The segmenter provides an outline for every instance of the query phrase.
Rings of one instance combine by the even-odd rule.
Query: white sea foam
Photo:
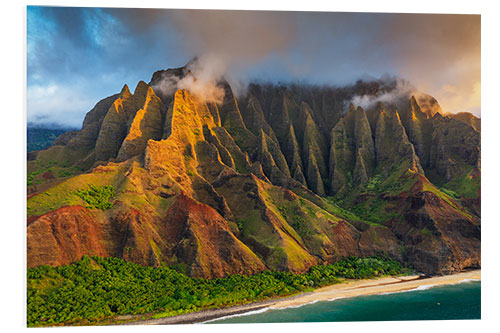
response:
[[[384,295],[397,293],[406,292],[418,291],[425,290],[438,286],[453,285],[460,284],[464,283],[481,281],[481,279],[477,279],[471,278],[472,279],[467,279],[461,280],[455,283],[443,284],[444,285],[437,284],[423,285],[419,286],[416,288],[408,290],[389,292],[380,293],[379,295]]]
[[[323,302],[328,301],[328,302],[337,300],[338,299],[347,298],[342,296],[343,297],[337,297],[329,299],[319,299],[308,302],[295,305],[291,305],[284,307],[276,308],[272,308],[272,310],[281,310],[293,308],[298,308],[303,306],[310,305],[314,304],[318,302]]]
[[[328,301],[331,302],[329,301],[334,301],[340,299],[347,298],[345,297],[337,297],[329,299],[325,300]]]
[[[458,284],[464,283],[471,282],[481,281],[481,279],[465,279],[460,281],[459,280]]]
[[[381,295],[385,295],[399,293],[409,292],[426,290],[434,287],[439,285],[432,284],[428,284],[430,285],[422,285],[412,289],[406,290],[397,291],[391,292],[385,292],[378,294]]]
[[[280,309],[297,308],[307,305],[310,305],[318,302],[321,300],[314,300],[310,302],[309,302],[296,305],[292,305],[285,307],[280,308]]]
[[[198,324],[203,324],[215,321],[236,317],[246,316],[248,315],[259,314],[267,311],[271,309],[268,307],[265,308],[251,311],[235,314],[229,315],[212,319],[202,322],[201,322]]]
[[[432,284],[430,285],[423,285],[419,286],[412,291],[416,291],[421,290],[426,290],[436,286],[438,285]]]

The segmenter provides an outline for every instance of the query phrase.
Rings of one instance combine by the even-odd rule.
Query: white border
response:
[[[2,200],[0,224],[2,228],[2,292],[1,312],[5,329],[23,329],[25,321],[25,176],[26,119],[25,102],[25,86],[26,22],[25,5],[93,6],[104,7],[190,8],[328,11],[399,12],[481,14],[482,18],[482,131],[482,173],[483,177],[482,198],[483,202],[482,219],[483,308],[481,321],[396,322],[368,323],[319,323],[297,324],[209,325],[181,325],[165,327],[130,327],[58,328],[64,331],[69,330],[95,331],[100,330],[121,331],[144,330],[192,332],[196,331],[213,332],[272,330],[347,331],[392,332],[398,330],[406,332],[467,331],[492,331],[498,316],[498,278],[499,274],[498,243],[500,221],[497,217],[499,182],[499,148],[500,104],[496,99],[500,89],[497,62],[500,58],[498,47],[499,17],[497,7],[493,1],[431,1],[423,0],[410,2],[402,1],[358,1],[326,2],[317,0],[301,1],[266,1],[258,0],[242,3],[231,1],[213,0],[209,2],[185,0],[175,1],[124,0],[120,1],[34,1],[4,2],[0,13],[2,50],[1,93],[2,106],[0,128],[2,146],[1,155]]]

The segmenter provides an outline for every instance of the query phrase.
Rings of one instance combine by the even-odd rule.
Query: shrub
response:
[[[373,177],[369,179],[369,180],[365,185],[365,190],[371,192],[376,192],[380,191],[380,188],[382,184],[382,180],[380,175],[377,175]]]
[[[455,191],[444,188],[439,188],[441,191],[442,192],[454,199],[458,199],[457,200],[461,199],[461,196],[456,193]]]
[[[68,177],[72,175],[73,173],[69,170],[59,170],[58,173],[58,177]]]
[[[86,202],[88,208],[106,210],[112,207],[114,204],[108,201],[115,196],[115,191],[113,186],[107,185],[101,187],[97,187],[91,184],[90,183],[88,189],[81,189],[77,190],[75,194]]]
[[[41,170],[38,170],[27,174],[27,185],[29,186],[33,184],[34,180],[34,176],[35,176],[41,173]],[[37,181],[34,182],[37,183]],[[39,184],[39,181],[38,182]]]

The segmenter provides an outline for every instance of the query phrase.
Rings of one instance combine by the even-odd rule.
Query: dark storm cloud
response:
[[[132,16],[127,20],[117,17],[103,9],[95,8],[41,7],[30,7],[28,11],[28,70],[35,74],[42,73],[50,77],[55,76],[65,77],[72,74],[77,76],[81,74],[96,73],[108,74],[132,66],[143,66],[144,62],[150,61],[158,51],[164,52],[163,48],[167,43],[157,40],[160,36],[158,31],[151,30],[147,31],[139,29],[138,19]],[[148,12],[148,16],[152,16],[152,12]]]
[[[141,29],[138,24],[132,24],[133,14],[128,21],[102,9],[94,8],[35,7],[28,7],[27,22],[28,53],[27,57],[28,77],[27,101],[28,121],[43,123],[61,123],[79,128],[85,114],[97,101],[118,91],[126,82],[133,89],[139,80],[148,81],[154,71],[168,64],[181,65],[186,57],[182,52],[166,52],[166,48],[174,46],[165,37],[164,29],[149,25],[149,29]]]
[[[201,57],[207,79],[223,75],[234,81],[254,79],[281,80],[303,80],[313,83],[346,84],[366,75],[378,77],[386,73],[402,77],[413,83],[417,88],[437,97],[445,111],[473,111],[480,114],[480,17],[469,15],[441,15],[342,13],[230,11],[128,9],[105,8],[100,9],[32,7],[28,10],[28,84],[38,89],[39,96],[46,96],[43,90],[55,86],[53,92],[74,82],[71,91],[81,91],[93,102],[120,89],[123,82],[133,86],[141,79],[148,81],[153,71],[163,68],[181,66],[194,56]],[[80,121],[90,105],[85,110],[86,101],[80,100]],[[44,103],[40,99],[37,108],[28,109],[29,114],[40,112]]]
[[[29,45],[28,56],[28,71],[32,74],[57,75],[59,73],[67,75],[66,71],[73,71],[78,72],[80,68],[87,68],[89,63],[101,54],[107,50],[99,44],[93,29],[97,30],[101,26],[105,26],[104,19],[98,10],[74,8],[42,7],[31,9],[28,14],[28,41]]]

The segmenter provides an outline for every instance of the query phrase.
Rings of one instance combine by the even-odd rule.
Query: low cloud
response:
[[[439,96],[439,102],[445,113],[470,112],[479,117],[481,116],[481,81],[475,81],[466,85],[462,84],[457,85],[447,84],[441,87],[441,89],[435,94]]]
[[[169,26],[182,36],[181,47],[198,58],[188,65],[189,75],[179,80],[172,78],[167,78],[159,86],[163,92],[173,93],[172,89],[187,89],[195,95],[207,101],[216,102],[221,102],[224,96],[224,91],[217,83],[223,79],[228,81],[235,95],[240,96],[245,94],[248,82],[242,78],[242,72],[264,60],[272,55],[286,53],[296,40],[297,23],[294,18],[297,14],[289,12],[234,11],[194,10],[173,10],[165,12],[165,18],[170,22]]]
[[[224,63],[217,58],[205,55],[201,57],[193,59],[186,67],[186,72],[184,76],[180,77],[164,74],[163,79],[153,85],[153,89],[161,91],[163,95],[169,96],[174,94],[177,89],[185,89],[198,98],[204,101],[209,102],[222,103],[224,96],[224,89],[218,83],[223,77],[226,70]]]
[[[399,78],[385,78],[381,81],[385,81],[385,85],[382,86],[379,93],[374,95],[355,95],[348,104],[353,103],[356,107],[361,106],[364,110],[370,109],[380,102],[384,103],[385,105],[390,104],[399,104],[401,100],[407,102],[412,95],[418,95],[421,93],[409,82]]]
[[[60,86],[54,84],[50,84],[45,86],[41,85],[37,85],[29,86],[27,90],[27,119],[28,123],[32,123],[40,125],[51,126],[55,125],[59,126],[75,128],[81,128],[83,116],[90,110],[88,105],[94,105],[97,101],[89,99],[83,94],[68,87]]]

